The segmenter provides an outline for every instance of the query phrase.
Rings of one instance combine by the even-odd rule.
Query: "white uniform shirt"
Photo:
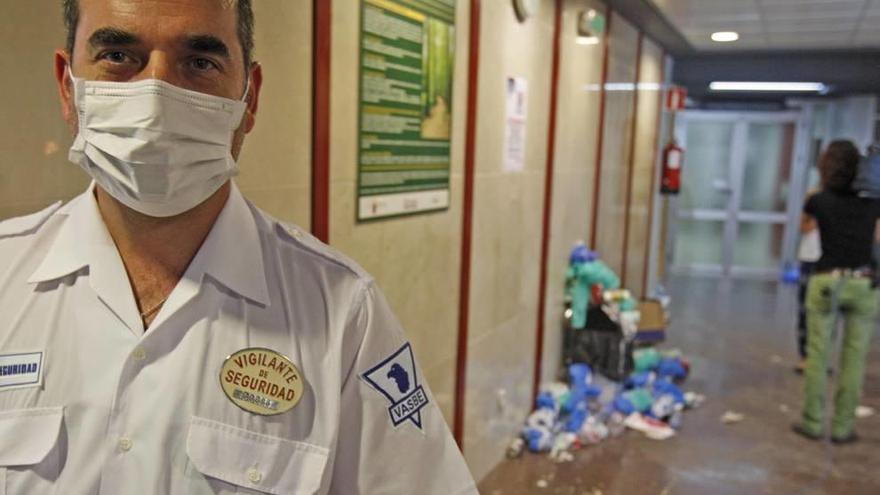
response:
[[[73,495],[255,493],[286,494],[476,494],[473,480],[417,367],[397,321],[370,277],[352,262],[295,228],[282,225],[245,201],[233,183],[230,198],[199,252],[145,334],[121,259],[99,213],[92,189],[68,204],[0,224],[0,495],[45,494]],[[288,357],[299,369],[306,383],[302,399],[292,410],[277,416],[258,416],[234,405],[221,390],[219,373],[225,359],[238,350],[263,347]],[[386,368],[393,360],[408,370],[406,384],[397,391]],[[423,400],[404,404],[403,389],[419,392]]]

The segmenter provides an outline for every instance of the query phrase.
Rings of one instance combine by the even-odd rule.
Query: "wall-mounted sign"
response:
[[[686,88],[678,86],[670,86],[667,91],[666,104],[666,109],[673,112],[685,109],[687,94]]]
[[[449,207],[450,143],[455,36],[454,21],[454,0],[362,0],[359,124],[358,194],[357,217],[359,221],[445,209]]]
[[[506,81],[506,117],[503,167],[505,172],[516,172],[524,170],[525,166],[526,125],[527,109],[527,80],[519,77],[508,77]]]

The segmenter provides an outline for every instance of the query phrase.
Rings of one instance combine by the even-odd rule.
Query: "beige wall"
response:
[[[659,96],[659,86],[663,79],[662,68],[663,53],[661,48],[646,37],[643,42],[640,71],[640,86],[638,97],[638,105],[633,166],[632,189],[629,224],[629,235],[626,278],[623,285],[631,290],[636,297],[646,296],[644,285],[645,263],[648,252],[650,222],[649,213],[649,206],[655,196],[651,186],[655,166],[658,126],[658,114],[661,102]]]
[[[67,160],[67,152],[72,140],[61,117],[52,69],[53,51],[64,45],[65,35],[61,19],[60,0],[4,1],[4,14],[0,22],[0,58],[0,104],[4,117],[0,121],[0,219],[32,212],[58,200],[67,200],[83,191],[88,182],[86,174]],[[254,3],[257,17],[256,58],[263,63],[265,77],[263,97],[256,128],[246,143],[241,161],[242,172],[239,182],[246,194],[260,206],[283,219],[300,223],[307,227],[309,218],[311,67],[311,0],[260,0]]]
[[[610,26],[608,73],[608,85],[606,89],[606,100],[603,150],[601,168],[597,228],[596,247],[600,256],[612,270],[620,274],[624,258],[623,247],[626,202],[627,172],[629,165],[634,103],[633,90],[622,90],[620,85],[635,84],[637,61],[638,31],[619,15],[613,15]]]
[[[311,180],[312,30],[312,0],[254,0],[256,24],[256,48],[255,59],[262,64],[264,79],[256,127],[248,137],[240,161],[241,173],[237,180],[244,194],[258,206],[280,219],[298,224],[308,230],[310,223]]]
[[[60,199],[69,199],[83,190],[88,182],[81,170],[67,160],[67,151],[72,141],[67,127],[62,119],[53,72],[53,54],[56,48],[63,46],[65,37],[60,12],[60,2],[56,0],[4,1],[4,12],[0,22],[0,70],[0,107],[4,116],[0,120],[0,219],[21,215],[40,209]]]
[[[464,133],[466,114],[469,1],[459,0],[456,9],[456,53],[453,91],[451,153],[451,206],[447,211],[364,223],[355,222],[357,163],[359,35],[360,31],[360,0],[336,0],[333,7],[332,32],[331,134],[330,243],[360,263],[377,281],[402,324],[414,348],[419,363],[448,423],[452,424],[458,320],[462,204]]]
[[[541,2],[538,12],[525,23],[519,23],[510,2],[482,2],[477,127],[475,163],[474,218],[468,353],[467,397],[464,446],[465,456],[478,479],[503,456],[504,446],[517,431],[530,409],[537,307],[538,283],[549,106],[554,2]],[[502,161],[504,141],[506,80],[508,76],[524,77],[528,83],[528,99],[524,171],[505,173]]]
[[[541,376],[544,381],[554,377],[561,363],[562,347],[561,321],[564,309],[564,283],[570,250],[576,242],[589,240],[595,173],[595,160],[598,138],[600,94],[599,89],[602,79],[603,45],[581,45],[576,43],[576,27],[579,13],[592,8],[604,13],[605,6],[594,0],[565,0],[561,27],[559,84],[550,240],[547,263],[547,280],[545,304],[545,329]]]

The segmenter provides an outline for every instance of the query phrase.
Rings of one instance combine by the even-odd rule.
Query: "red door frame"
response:
[[[465,146],[462,234],[457,348],[453,424],[453,435],[460,449],[463,449],[468,347],[471,257],[473,222],[473,204],[478,100],[480,27],[481,0],[471,0],[470,5],[468,84]]]
[[[313,0],[313,59],[312,86],[313,90],[312,113],[312,133],[311,233],[324,243],[329,242],[329,188],[330,128],[331,52],[332,0]]]

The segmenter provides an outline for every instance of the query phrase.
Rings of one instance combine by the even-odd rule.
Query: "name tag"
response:
[[[42,376],[44,356],[44,352],[31,352],[29,353],[6,353],[0,354],[0,390],[16,388],[34,387],[38,387],[42,385]]]

